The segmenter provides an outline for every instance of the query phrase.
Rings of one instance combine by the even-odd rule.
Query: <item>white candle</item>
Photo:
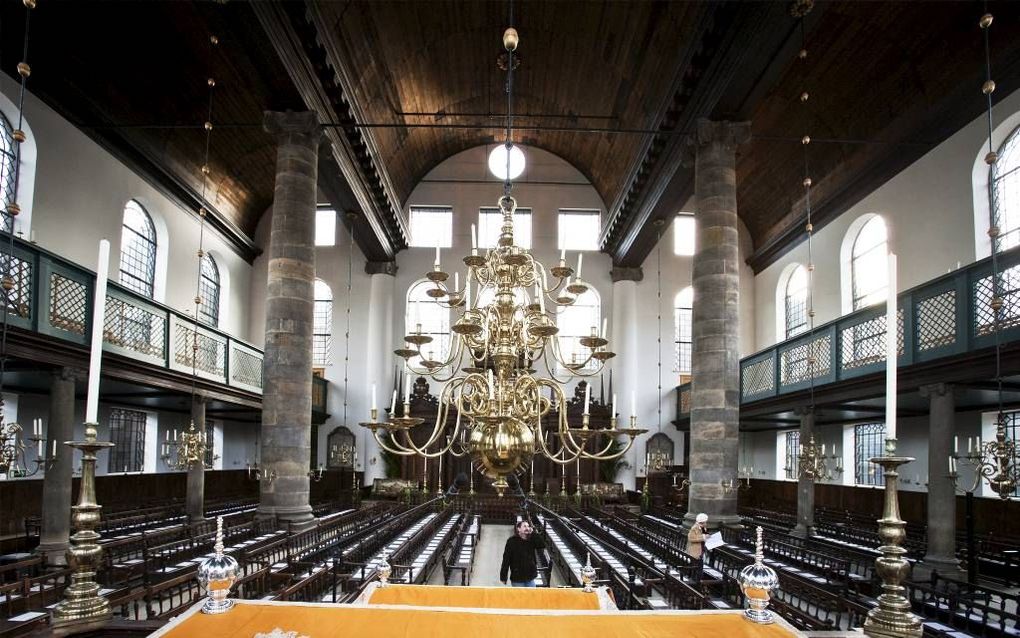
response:
[[[44,457],[43,456],[43,444],[44,446],[42,439],[37,440],[37,450],[38,448],[37,455],[40,458]]]
[[[377,411],[377,398],[376,391],[377,389],[376,384],[373,383],[371,387],[371,407],[372,411]]]
[[[405,376],[405,391],[404,402],[409,403],[411,391],[411,375],[408,371]],[[408,414],[404,416],[409,416]]]
[[[617,413],[617,395],[614,391],[612,402],[612,412],[611,417],[615,417]]]
[[[969,455],[972,451],[972,445],[973,441],[972,437],[968,437],[967,440],[967,451]]]
[[[891,252],[888,256],[888,277],[887,298],[886,371],[886,439],[896,439],[897,396],[897,360],[898,348],[897,335],[898,331],[897,310],[897,256]]]
[[[631,395],[631,416],[636,416],[636,392],[632,391]]]
[[[455,272],[455,277],[453,291],[458,291],[460,287],[459,284],[459,272]]]
[[[537,293],[540,308],[540,312],[544,315],[546,311],[544,301],[544,293],[543,291],[536,282],[536,295]]]
[[[87,423],[98,423],[98,400],[102,350],[105,316],[105,304],[108,274],[110,245],[108,240],[104,239],[99,242],[99,250],[97,266],[97,275],[94,294],[92,322],[92,329],[85,419]]]
[[[579,251],[578,256],[577,269],[575,275],[575,279],[581,279],[581,274],[583,262],[583,253]]]
[[[494,398],[494,384],[493,373],[491,369],[487,370],[487,378],[489,393],[489,397],[490,399]]]
[[[174,429],[174,441],[176,442],[178,439],[178,433],[177,429]]]
[[[390,412],[391,416],[395,414],[395,409],[397,397],[397,389],[394,388],[392,395]]]
[[[165,441],[167,441],[168,443],[170,436],[170,431],[169,429],[165,431]]]
[[[470,270],[466,279],[465,289],[466,308],[471,308],[471,283]]]
[[[56,456],[57,445],[57,441],[53,439],[52,444],[52,452],[51,457],[55,458]]]
[[[591,385],[586,382],[585,389],[584,415],[589,413],[590,391]]]
[[[959,451],[959,443],[958,436],[954,436],[954,453],[958,453]]]
[[[561,262],[565,262],[566,250],[565,248],[561,248],[560,256],[560,260]]]
[[[604,339],[608,338],[607,337],[608,317],[603,317],[600,335]]]
[[[826,444],[823,443],[821,449],[821,453],[823,457],[825,454]]]
[[[471,246],[472,250],[477,250],[477,242],[476,225],[471,223]]]

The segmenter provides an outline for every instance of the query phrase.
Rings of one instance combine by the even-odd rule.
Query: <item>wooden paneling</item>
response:
[[[826,484],[818,484],[815,488],[815,507],[869,514],[878,519],[882,514],[884,489]],[[753,479],[750,488],[739,492],[740,505],[772,508],[778,511],[796,512],[796,499],[797,483],[792,481],[778,481]],[[1007,521],[1020,520],[1020,501],[1003,501],[997,498],[975,498],[976,532],[981,533],[1003,532]],[[927,492],[899,491],[900,516],[907,522],[925,524],[927,516]],[[965,498],[958,495],[956,512],[958,530],[964,528]]]

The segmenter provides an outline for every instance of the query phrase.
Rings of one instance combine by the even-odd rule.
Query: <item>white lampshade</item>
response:
[[[505,144],[500,144],[493,149],[490,154],[488,160],[488,166],[491,173],[500,180],[513,179],[518,177],[523,173],[525,166],[525,158],[524,154],[520,148],[514,145],[509,148],[509,177],[506,172],[508,167],[507,156],[508,150]]]

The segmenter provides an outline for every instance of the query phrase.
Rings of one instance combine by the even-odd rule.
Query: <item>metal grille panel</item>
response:
[[[770,391],[774,389],[774,361],[771,357],[756,362],[747,366],[743,369],[742,380],[742,392],[743,396],[751,396]]]
[[[841,365],[844,370],[857,368],[885,361],[886,315],[882,314],[872,319],[841,329]],[[899,308],[897,313],[898,355],[902,355],[904,351],[903,340],[903,309]]]
[[[12,289],[7,292],[5,300],[7,305],[8,312],[16,316],[27,319],[31,317],[32,281],[32,273],[33,267],[31,263],[16,256],[12,257],[8,254],[1,254],[0,259],[0,271],[11,276],[13,285]]]
[[[831,337],[826,333],[781,353],[781,384],[785,386],[798,383],[815,378],[827,376],[831,370]],[[810,356],[816,360],[813,366],[809,365],[808,360]]]
[[[871,458],[884,455],[885,423],[870,423],[855,426],[855,484],[862,485],[884,486],[884,478],[881,468],[870,462]]]
[[[956,339],[956,290],[950,290],[920,301],[917,305],[916,316],[917,346],[919,351],[924,351],[953,344]]]
[[[83,336],[86,331],[87,307],[87,289],[85,284],[68,278],[56,273],[51,273],[50,280],[50,295],[49,322],[52,327]]]
[[[218,376],[223,376],[225,367],[225,344],[221,341],[199,332],[196,339],[196,331],[186,325],[177,324],[174,337],[174,356],[177,364],[189,368],[193,367],[204,372]],[[197,343],[197,350],[193,350],[193,345]]]
[[[112,409],[110,415],[110,439],[114,444],[109,453],[107,473],[126,472],[141,472],[144,467],[145,432],[147,416],[145,412],[121,409]]]
[[[13,228],[13,219],[6,211],[6,204],[16,201],[17,191],[16,185],[17,149],[13,134],[13,129],[9,121],[4,115],[0,113],[0,186],[3,190],[3,201],[0,206],[3,211],[0,215],[0,228],[4,232],[11,232]]]
[[[107,296],[104,327],[104,340],[108,343],[141,354],[165,359],[165,326],[163,317],[119,298]]]
[[[691,393],[690,386],[681,390],[680,391],[680,412],[686,414],[690,414],[691,404]]]
[[[232,381],[246,384],[250,386],[263,388],[263,359],[244,350],[233,348],[231,374]]]
[[[1020,265],[1004,269],[999,276],[999,293],[1003,301],[1003,305],[1000,311],[1001,325],[1003,329],[1015,327],[1020,324]],[[991,275],[978,280],[975,284],[973,292],[974,331],[976,336],[985,336],[995,333],[995,314],[990,305],[994,293]]]
[[[800,431],[788,431],[785,435],[785,465],[784,470],[786,479],[799,479],[799,457],[798,455],[800,443]]]

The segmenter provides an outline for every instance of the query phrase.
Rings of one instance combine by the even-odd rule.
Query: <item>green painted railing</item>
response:
[[[886,304],[882,303],[849,314],[742,359],[740,385],[742,405],[748,403],[805,389],[813,382],[816,387],[880,371],[885,367]],[[991,258],[986,258],[898,294],[898,325],[899,353],[896,366],[907,366],[995,346],[994,315],[990,304],[993,292]],[[1002,342],[1020,339],[1020,247],[999,255],[999,291],[1003,299],[1001,314]],[[688,417],[690,410],[690,382],[677,387],[677,418]],[[808,366],[809,357],[815,357],[815,366]]]

